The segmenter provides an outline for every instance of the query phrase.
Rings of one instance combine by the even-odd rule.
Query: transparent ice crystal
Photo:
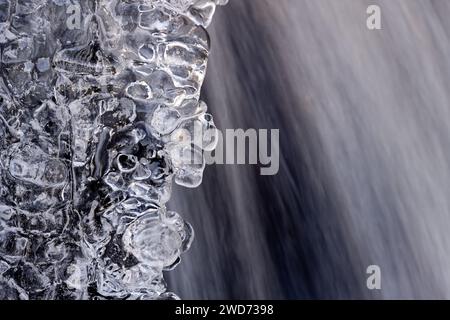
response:
[[[214,149],[214,139],[206,135],[197,143],[183,136],[183,132],[193,132],[195,126],[205,129],[214,128],[214,123],[199,95],[205,75],[210,44],[206,28],[210,22],[216,6],[225,4],[226,0],[8,0],[0,1],[0,299],[177,299],[176,295],[167,291],[162,272],[174,269],[180,260],[180,255],[189,248],[193,238],[193,228],[176,213],[167,210],[165,206],[170,197],[172,182],[188,187],[196,187],[201,183],[204,166],[202,151]],[[196,161],[186,161],[187,154]]]

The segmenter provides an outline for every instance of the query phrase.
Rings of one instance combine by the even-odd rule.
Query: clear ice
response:
[[[193,238],[193,228],[177,214],[166,209],[173,182],[186,187],[196,187],[201,183],[204,167],[202,150],[215,148],[208,135],[199,143],[183,136],[184,129],[190,132],[195,125],[205,129],[215,128],[206,106],[199,98],[206,70],[210,45],[209,36],[205,29],[210,23],[217,5],[224,5],[228,0],[72,0],[0,0],[0,254],[0,299],[178,299],[175,294],[168,292],[163,277],[163,271],[171,270],[180,262],[180,254],[189,248]],[[184,160],[187,154],[196,159],[195,163]]]

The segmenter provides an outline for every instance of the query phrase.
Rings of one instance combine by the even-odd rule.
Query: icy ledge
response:
[[[165,206],[170,197],[172,182],[188,187],[196,187],[201,183],[204,167],[203,151],[215,148],[214,124],[205,104],[198,99],[205,74],[210,45],[205,27],[209,25],[217,5],[226,4],[225,0],[94,0],[77,2],[73,0],[0,0],[0,244],[0,299],[177,299],[176,295],[167,291],[162,272],[175,268],[180,260],[180,254],[188,249],[193,239],[193,229],[178,214],[167,210]],[[198,140],[198,132],[204,133]]]

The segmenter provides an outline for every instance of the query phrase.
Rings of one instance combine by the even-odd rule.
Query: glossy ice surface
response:
[[[0,299],[173,299],[177,296],[167,292],[162,272],[173,269],[180,260],[180,254],[188,249],[193,238],[193,229],[177,213],[168,211],[164,205],[170,198],[172,182],[188,187],[196,187],[201,183],[204,166],[202,150],[214,148],[214,139],[205,134],[203,139],[190,140],[184,133],[193,132],[193,128],[214,129],[214,124],[205,104],[199,101],[200,90],[205,76],[210,43],[205,29],[210,22],[217,4],[226,4],[221,0],[95,0],[75,2],[68,0],[0,0],[0,46],[1,50],[0,95]]]

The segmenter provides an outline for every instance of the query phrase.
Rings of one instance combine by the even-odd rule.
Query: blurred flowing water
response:
[[[219,9],[210,30],[213,46],[204,96],[219,128],[280,128],[281,170],[277,176],[260,176],[256,166],[211,166],[207,169],[202,187],[191,190],[179,188],[175,191],[171,205],[193,224],[196,234],[194,244],[177,269],[167,274],[170,289],[185,299],[417,298],[450,298],[450,169],[450,112],[450,0],[231,0],[229,5]],[[366,28],[366,9],[371,4],[381,5],[383,30],[371,31]],[[379,265],[382,273],[382,289],[371,291],[366,288],[366,267],[373,264]]]

